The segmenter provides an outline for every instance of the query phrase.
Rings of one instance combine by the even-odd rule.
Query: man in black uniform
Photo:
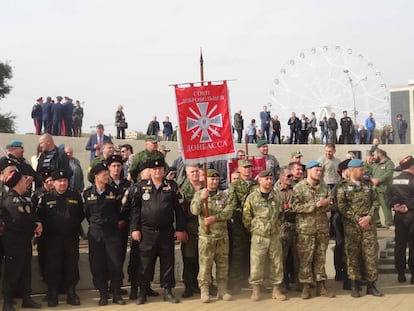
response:
[[[353,122],[351,118],[347,115],[347,111],[343,111],[343,116],[340,120],[341,131],[341,143],[344,144],[350,144],[354,143],[352,139],[352,132],[354,128]]]
[[[176,224],[175,233],[178,241],[187,241],[187,235],[185,231],[185,218],[183,210],[179,204],[178,186],[174,181],[164,178],[164,170],[165,160],[162,158],[158,159],[149,159],[146,164],[150,169],[150,178],[147,180],[141,180],[138,184],[138,188],[134,198],[134,203],[131,209],[131,238],[140,242],[140,271],[139,275],[140,291],[136,304],[142,304],[146,302],[146,289],[148,288],[153,276],[156,257],[160,257],[160,285],[164,290],[164,301],[178,304],[179,300],[175,298],[172,292],[172,288],[175,287],[174,268],[174,229],[173,224],[175,218]]]
[[[45,244],[46,259],[47,265],[46,279],[48,287],[48,307],[54,307],[58,305],[58,293],[59,287],[63,282],[63,288],[67,290],[67,303],[71,305],[80,305],[80,300],[78,295],[76,294],[75,287],[79,280],[79,269],[78,265],[79,257],[79,232],[81,223],[84,218],[83,203],[81,196],[77,193],[68,189],[68,177],[66,172],[62,170],[52,172],[52,177],[54,186],[54,190],[46,193],[41,197],[38,205],[37,214],[43,225],[43,234],[42,238]]]
[[[411,156],[407,156],[401,160],[399,164],[402,170],[401,174],[394,178],[391,183],[387,188],[385,192],[386,206],[393,208],[395,213],[394,217],[395,229],[395,249],[394,253],[395,259],[395,264],[398,274],[398,281],[402,283],[406,281],[405,272],[407,264],[406,253],[406,248],[408,243],[409,251],[408,264],[411,274],[410,282],[414,285],[414,158]]]
[[[121,155],[114,155],[109,156],[106,160],[108,167],[110,176],[110,180],[109,184],[118,190],[120,197],[122,198],[127,190],[131,185],[129,181],[125,178],[123,178],[123,160]],[[125,260],[126,253],[127,249],[129,232],[129,227],[126,221],[124,226],[120,228],[122,237],[122,267]],[[127,290],[121,290],[122,295],[127,295]],[[128,221],[129,215],[124,215],[123,219]],[[125,209],[125,213],[129,213],[129,211]],[[112,292],[112,288],[110,285],[110,289]]]
[[[42,232],[42,225],[38,220],[30,201],[22,195],[26,194],[27,186],[26,179],[19,171],[12,171],[8,177],[5,183],[10,189],[4,199],[1,210],[1,218],[4,223],[3,242],[5,253],[5,267],[3,289],[4,296],[3,311],[14,311],[13,299],[18,290],[21,292],[23,298],[22,303],[22,308],[39,308],[42,306],[31,299],[31,269],[32,247],[31,243],[33,235],[39,236]]]
[[[120,287],[122,283],[122,241],[121,232],[118,228],[125,225],[125,221],[121,218],[121,199],[117,189],[109,185],[109,172],[106,162],[101,162],[94,166],[92,173],[94,177],[94,181],[93,185],[85,190],[83,194],[85,209],[85,214],[89,224],[88,240],[89,242],[89,257],[91,273],[92,273],[94,286],[99,290],[100,294],[99,305],[107,305],[108,301],[108,281],[110,281],[113,289],[113,302],[123,306],[125,302],[122,298]]]

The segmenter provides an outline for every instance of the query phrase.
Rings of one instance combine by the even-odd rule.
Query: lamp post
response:
[[[353,80],[348,69],[343,70],[343,72],[347,75],[349,83],[350,83],[351,91],[352,92],[353,104],[354,119],[355,125],[357,122],[357,115],[356,104],[355,93],[355,89],[354,89],[360,82],[365,81],[366,81],[368,77],[366,76],[354,84],[353,81]]]

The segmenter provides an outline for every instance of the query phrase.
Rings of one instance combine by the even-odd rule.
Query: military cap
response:
[[[58,96],[55,98],[59,101],[60,101],[64,98],[62,96]]]
[[[106,162],[99,162],[99,163],[95,165],[92,169],[92,174],[95,175],[96,175],[103,171],[108,171],[108,166]]]
[[[354,167],[363,167],[364,165],[363,161],[359,159],[352,159],[348,164],[348,166],[349,168]]]
[[[165,165],[165,160],[162,158],[158,158],[156,159],[149,159],[147,162],[147,167],[149,168],[164,167]]]
[[[42,182],[44,182],[49,178],[51,177],[52,171],[53,170],[47,169],[43,171],[42,170],[41,177]]]
[[[238,166],[245,167],[247,167],[252,166],[251,162],[249,160],[245,159],[240,159],[242,160],[238,160]]]
[[[6,168],[10,166],[17,166],[18,164],[18,162],[14,159],[8,158],[5,156],[1,158],[0,159],[0,171],[2,171]]]
[[[260,140],[258,141],[256,146],[258,147],[256,148],[259,148],[263,146],[268,144],[269,143],[265,140]]]
[[[66,171],[64,170],[56,170],[51,173],[51,176],[54,181],[55,180],[61,179],[63,178],[68,179],[68,175]]]
[[[19,171],[15,170],[10,173],[10,174],[7,178],[5,182],[6,186],[7,186],[10,188],[12,188],[16,186],[19,181],[20,181],[23,176]]]
[[[164,150],[166,152],[170,152],[171,150],[166,147],[166,145],[161,145],[159,148],[159,150]]]
[[[218,171],[214,169],[208,169],[207,172],[207,177],[220,177],[220,175]]]
[[[112,155],[106,160],[109,167],[112,163],[116,162],[117,163],[121,163],[119,164],[123,165],[123,160],[121,155],[113,154],[115,155]]]
[[[23,142],[15,140],[16,141],[9,142],[11,143],[6,146],[10,147],[23,147]]]
[[[414,165],[414,158],[411,156],[407,156],[403,158],[399,163],[400,166],[402,170],[407,169]]]
[[[291,155],[292,159],[294,157],[303,157],[303,153],[302,155],[301,151],[295,151],[297,152],[292,152]]]
[[[40,102],[44,100],[42,99],[44,98],[40,97],[35,101]]]
[[[263,170],[265,171],[261,171],[259,174],[259,177],[264,177],[273,176],[273,173],[269,170]]]
[[[305,170],[306,169],[310,169],[316,167],[321,167],[321,165],[318,161],[314,160],[311,161],[306,164]]]
[[[153,135],[147,135],[145,139],[146,142],[158,143],[158,139],[157,136]]]

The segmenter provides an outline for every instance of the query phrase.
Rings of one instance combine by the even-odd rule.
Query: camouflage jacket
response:
[[[235,222],[242,223],[242,219],[243,207],[245,201],[247,197],[254,189],[258,187],[257,181],[251,179],[247,182],[241,179],[238,179],[230,185],[230,186],[226,202],[226,206],[229,206],[233,212],[232,217]]]
[[[292,201],[293,188],[291,187],[287,188],[283,188],[278,181],[274,186],[274,189],[276,193],[280,196],[283,208],[284,208],[284,223],[286,224],[288,223],[294,226],[296,217],[296,214],[293,212],[292,207],[291,201]]]
[[[209,216],[215,216],[215,222],[209,226],[209,234],[206,233],[206,226],[204,222],[205,215],[205,200],[201,198],[201,190],[195,193],[190,205],[191,213],[199,217],[199,235],[204,237],[208,237],[214,239],[222,239],[228,235],[227,226],[227,222],[231,217],[232,211],[229,205],[225,205],[226,197],[226,193],[219,191],[212,196],[208,196],[208,208]]]
[[[306,180],[302,180],[293,188],[292,201],[292,211],[296,213],[296,229],[299,234],[306,234],[325,233],[329,233],[329,221],[326,213],[332,209],[330,205],[323,207],[316,207],[316,203],[322,198],[326,198],[329,194],[329,190],[323,183],[319,183],[315,186],[311,186]]]
[[[187,178],[182,186],[181,186],[179,191],[181,195],[181,198],[180,203],[182,203],[182,205],[186,218],[186,230],[188,234],[197,235],[198,235],[198,220],[197,216],[193,215],[190,210],[190,206],[196,191]]]
[[[147,160],[152,159],[157,159],[164,158],[164,155],[159,151],[151,152],[146,149],[142,150],[142,151],[135,155],[129,170],[130,175],[135,182],[141,180],[140,175],[139,175],[142,169],[141,165],[143,165]],[[165,172],[167,172],[168,168],[168,166],[165,162]]]
[[[270,193],[267,199],[263,198],[259,188],[256,188],[246,199],[243,209],[243,224],[251,234],[264,237],[271,237],[279,234],[284,216],[283,205],[280,197],[273,189]]]
[[[373,217],[375,212],[379,207],[379,202],[377,199],[376,191],[374,191],[372,182],[363,180],[358,184],[349,180],[343,180],[336,186],[336,205],[338,210],[342,216],[344,224],[357,225],[360,217],[369,215]]]

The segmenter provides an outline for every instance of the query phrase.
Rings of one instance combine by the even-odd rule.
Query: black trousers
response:
[[[56,236],[52,234],[42,237],[44,238],[46,257],[46,280],[49,287],[59,289],[62,284],[64,289],[66,289],[77,284],[79,280],[79,268],[78,264],[79,260],[79,239],[77,231],[76,233],[70,236]]]
[[[121,232],[118,230],[112,230],[109,232],[105,232],[97,235],[88,233],[89,249],[89,258],[90,268],[93,279],[94,286],[99,290],[108,290],[108,281],[111,281],[111,288],[116,289],[121,288],[123,275],[122,272],[122,245]]]
[[[142,228],[142,238],[139,244],[140,259],[139,278],[139,283],[141,287],[148,288],[153,277],[155,265],[158,256],[160,259],[160,288],[175,288],[174,265],[174,230],[156,231]]]
[[[5,254],[5,264],[3,284],[3,292],[5,298],[13,298],[19,291],[24,297],[31,295],[31,269],[32,249],[31,238],[11,233],[3,235],[3,242]]]
[[[410,211],[405,214],[399,213],[395,213],[394,219],[395,227],[395,248],[394,252],[395,260],[395,265],[398,273],[404,273],[407,265],[406,250],[408,244],[409,250],[408,265],[411,273],[414,274],[414,211]]]

